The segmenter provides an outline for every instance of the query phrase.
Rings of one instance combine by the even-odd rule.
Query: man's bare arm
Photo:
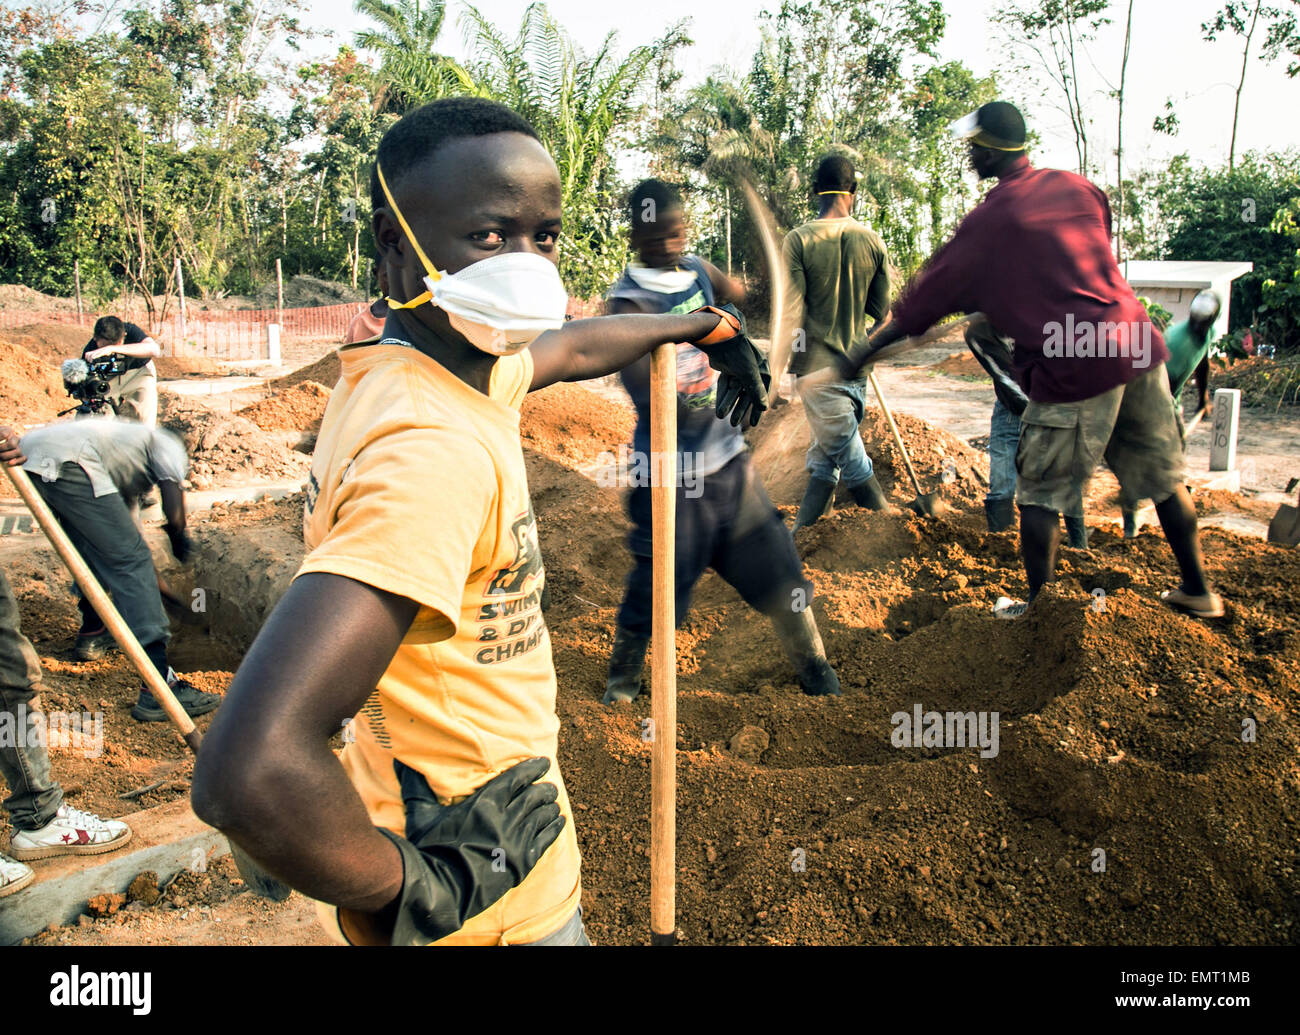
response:
[[[716,299],[719,304],[730,303],[738,306],[746,297],[747,289],[741,280],[723,273],[715,266],[706,260],[700,259],[711,282]]]
[[[603,376],[623,369],[661,344],[696,341],[705,337],[719,325],[718,314],[702,312],[682,315],[613,315],[570,321],[559,329],[545,332],[532,345],[534,372],[530,391],[535,391],[561,381],[578,381]]]
[[[378,831],[327,742],[371,695],[419,609],[415,602],[341,576],[311,572],[296,579],[272,613],[243,661],[205,739],[195,769],[192,801],[198,817],[225,832],[265,868],[306,895],[362,912],[377,912],[399,895],[404,877],[401,857],[395,845]]]
[[[102,356],[116,354],[136,358],[150,359],[160,357],[161,350],[159,345],[153,338],[147,338],[141,342],[132,344],[124,343],[95,349],[86,354],[86,359],[92,360]]]

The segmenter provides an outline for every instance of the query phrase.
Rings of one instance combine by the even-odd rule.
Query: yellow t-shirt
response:
[[[345,576],[420,603],[418,615],[385,673],[352,724],[356,739],[343,750],[342,763],[376,824],[403,835],[406,820],[392,761],[396,758],[424,775],[441,802],[450,805],[525,758],[544,755],[552,764],[544,779],[556,784],[566,824],[559,838],[521,884],[440,944],[528,943],[552,933],[570,919],[580,900],[580,860],[571,809],[557,763],[556,675],[540,601],[545,578],[519,437],[519,408],[533,377],[529,351],[497,360],[486,396],[410,346],[383,343],[340,350],[342,373],[323,418],[308,486],[303,528],[308,553],[298,573],[325,572]],[[337,933],[334,907],[326,907],[321,918]]]

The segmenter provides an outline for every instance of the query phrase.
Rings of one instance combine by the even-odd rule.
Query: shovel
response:
[[[937,517],[950,510],[937,491],[923,494],[908,453],[875,375],[874,370],[870,370],[867,375],[882,410],[885,416],[896,444],[903,458],[907,472],[917,495],[915,499],[907,506],[922,517]]]
[[[1282,504],[1268,525],[1267,541],[1281,545],[1294,546],[1300,544],[1300,506],[1294,506]]]
[[[650,925],[652,946],[675,945],[675,823],[676,667],[675,644],[675,530],[677,423],[676,346],[667,343],[653,350],[651,371],[652,621],[651,681],[651,830]]]
[[[182,738],[197,757],[202,740],[201,735],[175,696],[81,556],[44,500],[36,491],[24,469],[5,464],[5,470],[14,486],[88,600],[138,672]],[[286,900],[291,892],[290,887],[264,872],[231,840],[232,855],[243,879],[256,894],[277,902]]]

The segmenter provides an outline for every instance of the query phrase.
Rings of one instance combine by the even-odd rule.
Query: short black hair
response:
[[[817,166],[813,180],[813,188],[815,192],[838,190],[852,193],[856,191],[856,178],[854,166],[849,160],[841,155],[831,154],[822,157]]]
[[[96,339],[114,342],[124,341],[126,330],[124,322],[116,316],[105,316],[98,319],[93,328],[92,336]]]
[[[645,179],[635,187],[629,197],[629,217],[633,231],[643,224],[656,222],[659,212],[680,211],[683,207],[682,197],[674,187],[656,178]]]
[[[452,139],[511,132],[523,134],[541,142],[538,133],[528,121],[512,109],[498,102],[476,97],[454,97],[434,101],[409,112],[385,132],[377,148],[376,167],[372,169],[370,180],[372,210],[387,207],[387,200],[378,179],[377,167],[381,164],[389,187],[396,192],[398,183],[409,171],[426,161],[440,148]]]

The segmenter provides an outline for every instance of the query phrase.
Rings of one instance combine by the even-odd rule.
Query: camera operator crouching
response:
[[[105,316],[98,319],[93,328],[93,339],[83,348],[82,358],[88,362],[111,356],[121,357],[125,369],[121,374],[109,379],[106,396],[120,419],[137,422],[150,427],[156,427],[158,403],[156,365],[152,362],[161,352],[159,344],[138,326],[114,316]]]

